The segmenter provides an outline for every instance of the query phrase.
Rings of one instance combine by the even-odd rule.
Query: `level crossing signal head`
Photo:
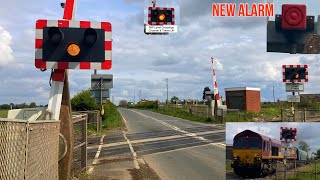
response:
[[[174,8],[170,8],[154,7],[149,7],[148,10],[148,24],[151,25],[174,25],[175,23],[175,21]]]
[[[283,82],[308,82],[308,66],[306,65],[300,66],[302,65],[283,65]]]
[[[35,66],[40,69],[111,69],[112,63],[112,28],[110,22],[94,22],[84,21],[56,20],[38,20],[36,24],[36,36],[35,45],[36,51],[35,56]]]
[[[296,141],[297,131],[297,129],[295,128],[282,128],[281,126],[280,136],[280,140],[283,140],[288,141],[286,140],[292,141]]]

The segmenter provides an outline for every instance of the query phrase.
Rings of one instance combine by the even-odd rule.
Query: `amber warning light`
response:
[[[212,16],[223,16],[221,17],[228,16],[233,16],[231,17],[238,16],[244,16],[248,17],[261,16],[259,17],[273,16],[275,15],[274,10],[274,3],[241,3],[237,5],[236,3],[213,3],[212,6]]]

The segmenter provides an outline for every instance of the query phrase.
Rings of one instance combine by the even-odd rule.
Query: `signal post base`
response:
[[[73,133],[72,110],[71,112],[71,110],[70,95],[68,77],[68,71],[65,71],[65,75],[64,82],[62,98],[60,113],[60,133],[65,137],[67,144],[67,151],[65,155],[61,160],[59,163],[59,179],[61,180],[70,179],[72,175],[71,172],[72,165],[73,149],[74,146],[73,141],[74,140]]]

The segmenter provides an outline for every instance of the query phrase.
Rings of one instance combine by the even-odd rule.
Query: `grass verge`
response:
[[[0,110],[0,118],[7,118],[8,112],[10,110]]]
[[[110,101],[106,101],[108,102],[104,105],[104,112],[102,124],[102,128],[107,130],[120,127],[123,125],[123,121],[121,115],[118,111],[116,106],[112,103]]]
[[[316,175],[318,179],[319,177],[320,179],[320,161],[316,161],[318,162],[313,162],[299,169],[295,177],[294,174],[291,174],[288,178],[288,180],[305,180],[316,179]],[[316,170],[315,172],[317,166],[317,174],[315,174]]]
[[[214,117],[206,117],[194,115],[190,113],[184,109],[177,108],[171,107],[170,108],[166,108],[150,109],[146,109],[149,110],[162,114],[171,116],[176,117],[193,121],[195,121],[207,123],[215,123],[216,121]]]
[[[231,167],[232,161],[233,160],[226,160],[226,173],[233,172],[233,168]]]

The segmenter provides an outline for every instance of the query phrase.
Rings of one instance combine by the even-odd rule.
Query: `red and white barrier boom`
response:
[[[216,77],[215,66],[214,64],[215,62],[213,57],[211,57],[212,66],[213,82],[213,87],[215,100],[217,104],[217,109],[221,109],[220,108],[222,104],[219,93],[218,88]]]

